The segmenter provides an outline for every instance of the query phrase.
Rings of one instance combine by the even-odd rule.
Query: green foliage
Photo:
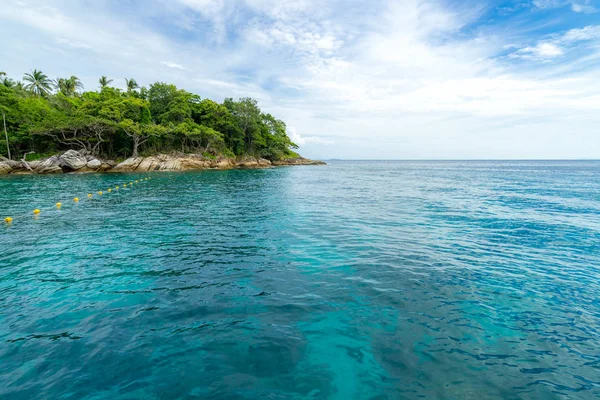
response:
[[[100,88],[103,89],[109,85],[113,82],[113,79],[109,79],[105,76],[102,76],[99,80]]]
[[[78,89],[83,90],[83,85],[79,79],[75,76],[71,76],[70,78],[57,78],[54,82],[54,86],[57,91],[61,93],[67,97],[72,97],[76,95]]]
[[[244,97],[236,101],[228,97],[222,104],[179,89],[175,85],[159,82],[140,88],[135,79],[126,79],[127,92],[109,86],[112,81],[104,76],[99,79],[100,90],[84,92],[78,77],[60,78],[52,82],[40,71],[34,70],[24,76],[25,86],[3,75],[0,78],[0,111],[5,112],[10,145],[14,155],[19,158],[28,153],[27,158],[32,160],[47,154],[72,148],[115,159],[138,155],[172,151],[201,154],[209,159],[219,156],[233,157],[246,154],[263,157],[273,160],[297,156],[291,149],[298,148],[287,136],[285,122],[261,111],[256,100]],[[6,154],[6,145],[0,142],[0,152]]]
[[[46,96],[51,93],[52,84],[51,80],[44,74],[40,71],[34,69],[31,73],[25,73],[23,80],[29,83],[25,84],[25,89],[39,96]]]

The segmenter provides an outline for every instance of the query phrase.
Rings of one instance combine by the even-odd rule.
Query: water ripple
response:
[[[118,175],[23,176],[0,178],[0,207],[4,215],[16,215],[63,200],[63,209],[44,211],[39,219],[25,218],[0,228],[0,398],[25,399],[183,398],[234,399],[264,398],[313,399],[485,398],[502,399],[600,398],[600,248],[600,162],[335,162],[324,168],[302,167],[252,171],[217,171],[154,174],[148,183],[73,205],[70,198],[138,177]]]

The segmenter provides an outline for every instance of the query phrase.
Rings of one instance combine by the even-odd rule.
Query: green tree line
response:
[[[168,152],[197,153],[207,156],[232,156],[249,155],[275,160],[298,156],[292,149],[298,148],[287,135],[285,123],[260,109],[256,100],[247,97],[236,100],[229,98],[219,103],[178,88],[172,84],[157,82],[147,87],[140,87],[134,79],[125,79],[126,91],[111,87],[112,79],[100,77],[97,91],[85,91],[81,82],[76,76],[52,79],[40,71],[34,70],[23,76],[22,81],[15,81],[0,71],[0,111],[5,120],[9,146],[14,158],[32,153],[49,154],[69,149],[84,149],[90,154],[111,158],[116,158]],[[7,142],[3,139],[0,143],[0,154],[8,155]]]

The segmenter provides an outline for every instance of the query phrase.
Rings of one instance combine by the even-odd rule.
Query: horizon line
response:
[[[349,159],[333,158],[325,159],[325,158],[321,161],[600,161],[600,158],[575,158],[553,159],[529,159],[525,158],[521,159],[425,159],[427,158],[419,159]]]

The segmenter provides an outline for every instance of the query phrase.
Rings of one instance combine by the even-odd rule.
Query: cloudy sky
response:
[[[261,107],[287,122],[290,135],[300,146],[303,155],[315,158],[386,159],[431,159],[600,158],[600,4],[592,0],[452,1],[403,0],[1,0],[0,7],[1,69],[16,80],[35,67],[52,77],[78,75],[88,90],[95,88],[101,74],[115,79],[115,86],[124,86],[124,77],[132,77],[145,86],[157,80],[171,82],[202,97],[221,101],[226,97],[250,96],[258,99]]]

